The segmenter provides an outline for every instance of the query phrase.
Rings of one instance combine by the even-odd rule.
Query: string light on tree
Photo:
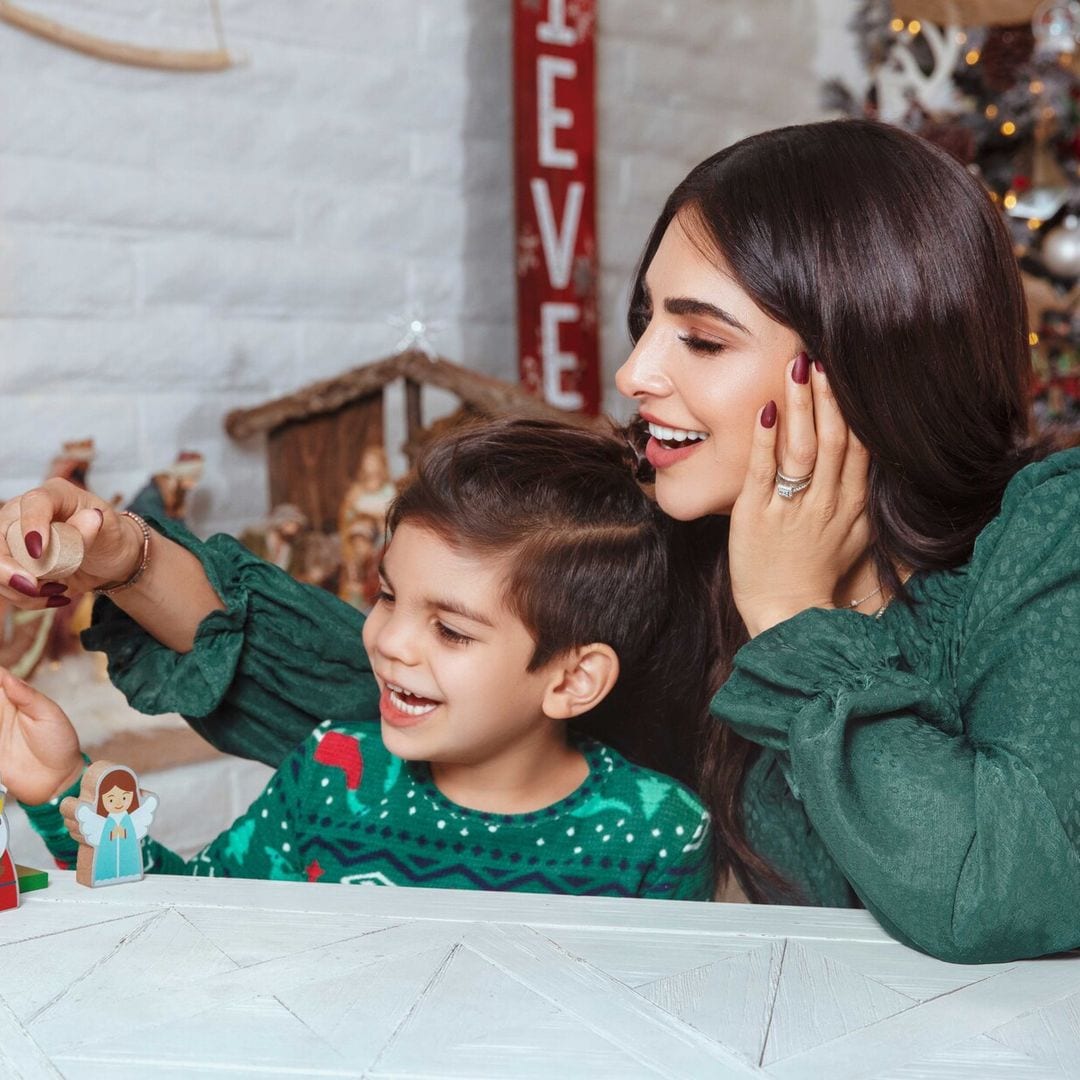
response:
[[[826,104],[854,115],[869,115],[914,131],[953,155],[984,183],[991,199],[1005,216],[1021,269],[1031,317],[1031,344],[1037,384],[1036,413],[1040,421],[1068,424],[1080,430],[1080,250],[1080,0],[978,0],[858,0],[858,14],[853,21],[871,77],[871,93],[861,100],[839,82],[829,83]]]

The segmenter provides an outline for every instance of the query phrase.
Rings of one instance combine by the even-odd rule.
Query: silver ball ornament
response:
[[[1080,217],[1071,214],[1065,217],[1063,222],[1044,237],[1041,250],[1042,260],[1046,268],[1057,277],[1066,278],[1080,277]]]

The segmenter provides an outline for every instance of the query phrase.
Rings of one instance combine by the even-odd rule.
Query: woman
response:
[[[704,783],[712,799],[723,854],[753,899],[865,906],[899,939],[950,961],[986,962],[1043,954],[1080,945],[1080,797],[1075,715],[1080,594],[1080,451],[1045,458],[1027,439],[1028,354],[1019,278],[1004,225],[975,180],[938,150],[887,126],[851,121],[785,129],[748,139],[702,163],[673,193],[646,247],[630,313],[635,350],[617,378],[652,429],[646,449],[662,509],[686,524],[681,539],[698,559],[703,632],[673,643],[705,699],[715,686]],[[20,500],[23,532],[43,535],[49,520],[70,518],[83,529],[89,552],[76,589],[142,574],[99,611],[89,644],[109,650],[114,679],[143,711],[181,710],[221,746],[274,762],[321,719],[373,708],[373,682],[356,646],[357,623],[339,604],[267,573],[221,537],[202,545],[164,522],[173,544],[70,488],[53,484]],[[2,558],[0,582],[17,570]]]

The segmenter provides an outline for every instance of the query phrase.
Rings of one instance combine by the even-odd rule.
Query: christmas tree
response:
[[[1024,280],[1030,318],[1036,422],[1042,427],[1080,431],[1080,56],[1080,0],[1043,0],[862,0],[853,22],[870,77],[869,90],[860,100],[838,81],[826,85],[825,104],[853,115],[869,115],[911,130],[950,152],[981,179],[1007,219]]]

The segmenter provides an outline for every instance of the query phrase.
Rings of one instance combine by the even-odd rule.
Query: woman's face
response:
[[[758,411],[771,399],[782,405],[786,367],[803,346],[795,332],[768,317],[732,276],[720,256],[710,261],[688,237],[678,216],[671,222],[647,271],[647,327],[615,379],[621,393],[634,399],[652,434],[645,452],[656,470],[656,495],[661,509],[678,520],[692,520],[709,514],[730,512],[742,486]]]

